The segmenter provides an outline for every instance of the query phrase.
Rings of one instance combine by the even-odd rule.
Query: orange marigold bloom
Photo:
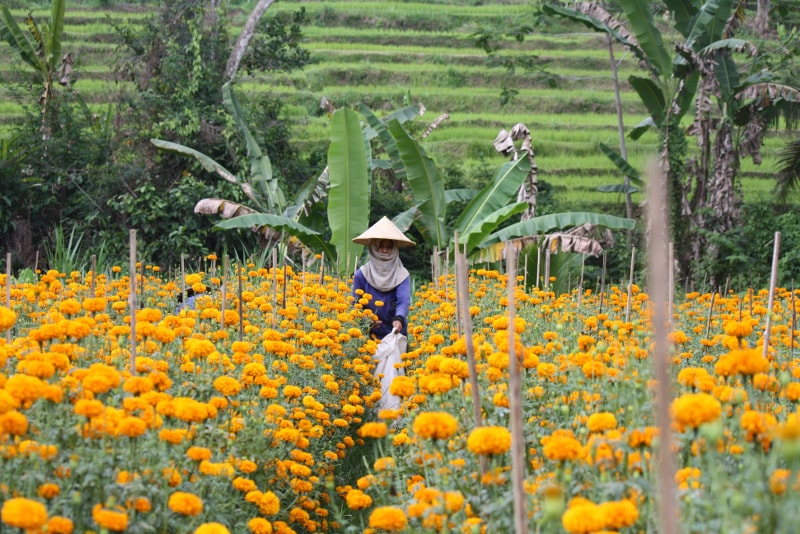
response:
[[[99,504],[97,504],[93,507],[92,514],[93,519],[98,526],[113,531],[127,531],[129,519],[127,513],[108,509]]]
[[[193,534],[230,534],[229,529],[220,523],[216,522],[202,523],[197,529],[195,529]]]
[[[43,504],[33,500],[24,498],[13,498],[5,501],[0,512],[0,520],[8,526],[23,529],[37,529],[43,526],[47,520],[47,509]]]
[[[400,397],[407,398],[413,395],[416,390],[413,378],[407,376],[399,375],[394,378],[390,386],[389,392],[393,395]]]
[[[74,530],[74,525],[71,519],[61,516],[52,516],[47,522],[44,529],[48,534],[72,534]]]
[[[624,499],[619,501],[611,501],[600,504],[599,506],[604,517],[604,528],[612,530],[616,530],[629,527],[635,524],[639,516],[639,512],[635,504],[631,500]]]
[[[36,492],[43,498],[48,499],[52,499],[60,494],[60,487],[56,484],[50,483],[40,484]]]
[[[724,328],[727,335],[739,338],[747,337],[751,335],[753,328],[752,324],[748,321],[730,321],[725,324]]]
[[[704,393],[697,393],[695,394],[685,394],[673,401],[671,407],[671,411],[673,419],[682,432],[686,427],[692,428],[696,428],[703,424],[717,420],[721,416],[722,408],[720,402],[711,395]]]
[[[273,492],[269,491],[264,493],[258,490],[254,490],[247,493],[245,497],[245,501],[255,504],[258,508],[261,514],[269,516],[276,515],[280,509],[280,500]]]
[[[482,455],[486,455],[501,454],[506,452],[510,449],[512,440],[511,434],[507,428],[499,426],[486,426],[473,429],[468,436],[467,447],[473,454]]]
[[[737,374],[746,375],[754,375],[758,373],[763,373],[768,371],[770,366],[768,361],[763,355],[761,349],[755,348],[750,348],[746,349],[735,349],[721,356],[715,367],[715,373],[720,376],[732,376]]]
[[[402,509],[391,506],[383,506],[375,509],[369,516],[369,527],[383,530],[391,532],[398,532],[406,528],[407,524],[407,518]]]
[[[14,326],[17,318],[17,314],[5,306],[0,306],[0,331],[4,331],[9,329]]]
[[[132,416],[128,416],[121,419],[117,425],[116,430],[119,434],[132,438],[138,437],[142,435],[146,432],[147,428],[145,421],[138,417]]]
[[[572,502],[562,517],[562,525],[567,532],[571,534],[587,534],[596,532],[602,530],[605,522],[601,508],[596,504],[584,499],[573,499],[574,505]]]
[[[232,396],[237,395],[241,390],[243,386],[239,381],[234,378],[227,376],[220,376],[213,381],[213,386],[221,395]]]
[[[447,439],[454,435],[458,428],[458,421],[450,414],[446,412],[422,412],[416,416],[413,422],[412,429],[416,435],[425,439]]]
[[[570,431],[562,430],[557,430],[552,435],[543,437],[540,440],[543,446],[543,454],[549,459],[555,461],[570,461],[583,458],[586,453],[584,446],[574,436]]]
[[[358,431],[358,435],[363,438],[376,438],[378,439],[383,438],[387,435],[388,431],[387,425],[382,422],[368,422],[361,426]]]
[[[203,503],[201,499],[192,493],[178,491],[169,496],[168,505],[173,512],[189,516],[197,515],[203,511]]]
[[[587,421],[587,426],[590,432],[603,432],[617,427],[617,421],[614,415],[609,412],[600,412],[590,415]]]
[[[356,510],[368,508],[372,505],[372,498],[361,490],[353,489],[347,493],[346,500],[347,506],[352,510]]]
[[[263,518],[252,518],[248,523],[248,528],[252,534],[273,534],[273,528],[270,522]]]
[[[191,459],[195,461],[199,461],[208,460],[212,457],[212,451],[208,448],[196,446],[192,446],[187,450],[186,455]]]

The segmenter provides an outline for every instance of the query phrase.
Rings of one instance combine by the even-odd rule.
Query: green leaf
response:
[[[597,191],[602,192],[629,194],[635,193],[640,191],[640,189],[633,186],[628,185],[624,184],[613,184],[609,185],[602,185],[597,187]]]
[[[478,193],[475,189],[451,189],[445,191],[445,200],[448,205],[454,202],[468,202],[472,200]]]
[[[286,199],[279,185],[277,178],[273,176],[272,166],[268,156],[264,154],[244,121],[244,115],[230,83],[229,81],[223,85],[223,103],[233,118],[245,138],[248,158],[250,165],[250,174],[249,181],[266,199],[270,211],[282,213],[286,206]]]
[[[429,235],[433,245],[442,249],[446,247],[449,241],[449,232],[445,224],[446,205],[444,187],[444,180],[432,159],[428,157],[424,150],[403,128],[397,120],[391,120],[387,125],[398,146],[415,202],[419,204],[419,214],[423,227],[423,231]]]
[[[361,113],[366,119],[369,126],[376,133],[380,140],[390,159],[391,168],[394,172],[396,177],[401,180],[405,180],[406,176],[405,168],[402,161],[396,142],[387,128],[386,123],[375,115],[369,108],[362,103],[358,103],[358,108]],[[367,135],[365,130],[365,137]]]
[[[22,59],[32,67],[41,73],[43,69],[43,62],[36,54],[37,49],[27,36],[21,29],[7,7],[4,5],[0,7],[0,37],[8,43],[19,54]]]
[[[692,18],[697,12],[697,8],[691,0],[664,0],[665,4],[668,8],[673,17],[676,29],[685,37],[687,37],[689,33],[689,25]]]
[[[520,237],[526,237],[545,234],[557,230],[579,226],[587,223],[612,229],[618,229],[633,230],[637,224],[635,220],[603,214],[588,212],[564,212],[537,217],[516,223],[491,234],[481,245],[481,247]]]
[[[720,90],[723,100],[727,101],[738,91],[740,83],[739,74],[733,59],[728,51],[719,51],[714,54],[716,65],[714,73],[718,81]]]
[[[261,227],[266,226],[295,237],[312,250],[325,252],[326,257],[333,258],[335,254],[329,243],[324,240],[321,234],[285,216],[266,213],[255,213],[240,216],[218,222],[214,227],[222,230]]]
[[[413,104],[397,110],[391,113],[382,119],[381,120],[386,124],[392,120],[396,120],[401,124],[402,124],[416,117],[421,115],[422,108],[421,105]],[[364,133],[365,137],[368,141],[373,139],[379,134],[368,125],[364,129]]]
[[[467,243],[467,254],[474,252],[485,239],[504,222],[513,216],[523,212],[529,207],[527,202],[514,203],[506,205],[492,212],[487,214],[478,222],[472,225],[469,230],[459,237],[460,240]]]
[[[50,32],[48,37],[48,41],[46,45],[49,57],[48,62],[51,69],[55,69],[61,60],[62,39],[64,27],[65,8],[66,0],[53,0],[50,27]]]
[[[608,157],[629,181],[638,185],[643,185],[639,172],[635,169],[624,159],[619,154],[604,143],[599,143],[599,147],[604,154]]]
[[[338,109],[333,115],[331,126],[331,141],[328,152],[328,163],[330,182],[328,206],[328,218],[331,230],[331,242],[334,246],[342,270],[350,262],[346,261],[360,254],[363,246],[350,241],[367,228],[369,221],[369,204],[367,159],[366,148],[358,114],[351,109]]]
[[[673,117],[675,121],[679,121],[691,108],[695,97],[700,78],[700,74],[699,71],[694,71],[689,76],[684,78],[684,83],[680,93],[677,97],[676,100],[678,104],[678,110]]]
[[[197,160],[206,171],[216,173],[228,181],[237,184],[241,183],[237,176],[229,171],[220,164],[208,156],[196,150],[181,144],[157,139],[151,139],[151,143],[160,149],[165,151],[193,157]]]
[[[402,232],[406,233],[413,223],[416,215],[418,211],[418,205],[413,205],[413,206],[397,215],[391,220]]]
[[[543,4],[542,11],[547,14],[560,16],[576,22],[582,23],[589,28],[599,32],[605,32],[622,45],[626,47],[634,53],[638,59],[647,62],[647,58],[644,52],[637,44],[632,42],[615,30],[603,22],[589,15],[567,7],[553,4]]]
[[[671,77],[672,63],[671,57],[664,45],[662,37],[653,19],[650,3],[646,0],[620,0],[620,4],[628,18],[629,26],[635,36],[649,63],[660,77]]]
[[[732,0],[708,0],[700,9],[690,23],[689,32],[687,39],[686,45],[693,50],[698,51],[712,42],[721,38],[724,29],[731,14],[733,4]]]
[[[662,125],[664,120],[667,102],[664,94],[659,86],[651,79],[632,75],[628,79],[630,84],[640,97],[650,113],[656,125]]]
[[[632,140],[637,140],[643,135],[655,127],[655,123],[651,117],[647,117],[633,128],[628,135]]]
[[[505,206],[513,199],[515,200],[519,189],[530,171],[530,164],[526,153],[524,153],[516,160],[507,162],[502,165],[495,175],[491,183],[482,189],[458,217],[454,225],[455,230],[466,240],[468,235],[474,232],[479,225],[483,228],[483,221],[487,215]]]

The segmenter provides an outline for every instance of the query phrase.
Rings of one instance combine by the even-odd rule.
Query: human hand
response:
[[[399,320],[394,320],[393,323],[393,329],[397,331],[397,332],[401,332],[403,328],[403,325],[401,321]]]

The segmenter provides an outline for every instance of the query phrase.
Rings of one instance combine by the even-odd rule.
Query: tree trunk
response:
[[[755,21],[756,30],[761,38],[765,37],[769,26],[769,20],[770,0],[757,0],[757,11]]]
[[[265,12],[275,0],[259,0],[257,4],[251,13],[240,34],[233,48],[227,63],[224,77],[225,81],[231,81],[238,70],[239,65],[250,41],[255,32],[257,24]]]

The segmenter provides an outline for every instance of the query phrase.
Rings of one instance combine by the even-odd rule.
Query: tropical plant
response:
[[[643,0],[620,0],[632,33],[611,16],[596,17],[599,8],[594,4],[590,15],[586,3],[577,9],[548,5],[544,11],[580,22],[596,30],[605,32],[634,53],[648,71],[650,77],[630,76],[629,81],[651,115],[629,134],[634,140],[652,127],[658,128],[661,141],[660,163],[667,176],[672,236],[683,275],[690,276],[689,265],[703,257],[716,256],[715,245],[702,237],[710,233],[724,233],[740,223],[739,208],[742,202],[741,191],[737,181],[742,157],[751,156],[756,163],[760,162],[759,151],[768,127],[784,117],[792,124],[800,97],[797,87],[776,82],[768,70],[742,77],[739,71],[747,67],[735,64],[734,53],[747,53],[752,59],[760,55],[756,46],[732,36],[744,17],[744,6],[735,0],[665,0],[675,29],[684,39],[675,45],[674,55],[668,49],[652,16],[650,4]],[[680,121],[694,101],[696,116],[687,133],[697,139],[697,156],[688,161],[684,158],[686,143]],[[611,158],[627,176],[631,167],[621,158]],[[762,65],[753,59],[749,66]]]

